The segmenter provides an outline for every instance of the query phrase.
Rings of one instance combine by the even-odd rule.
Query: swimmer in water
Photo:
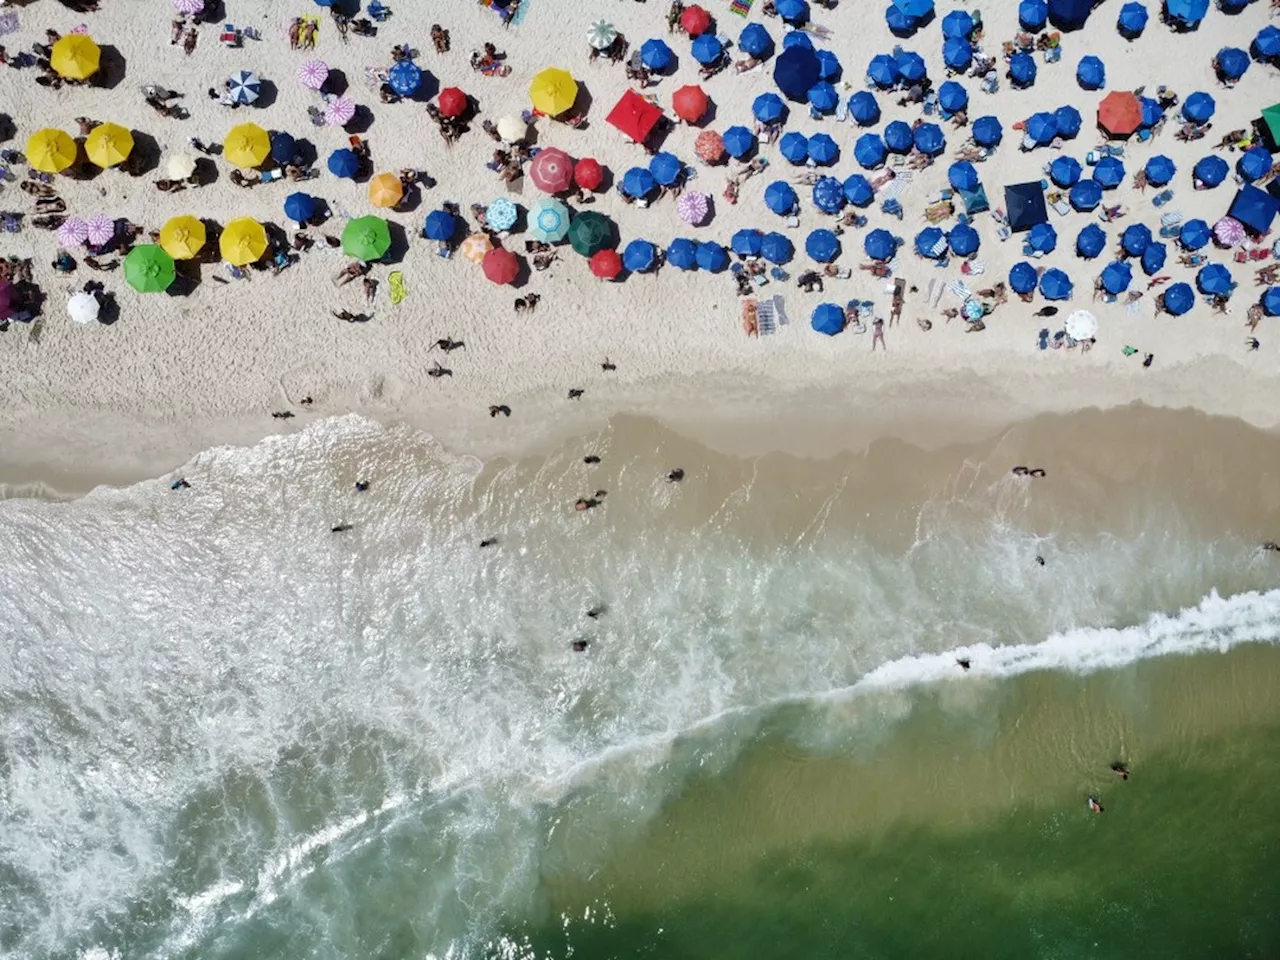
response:
[[[571,642],[571,650],[574,652],[584,652],[588,649],[589,641],[585,639],[577,639]]]
[[[1267,541],[1262,544],[1262,549],[1266,551],[1280,552],[1280,543],[1273,541]]]
[[[594,607],[586,611],[586,616],[592,619],[597,619],[605,612],[606,608],[603,605]]]
[[[183,478],[179,478],[172,483],[170,489],[173,490],[187,489],[191,485]]]
[[[583,462],[587,464],[598,464],[601,462],[601,458],[596,455],[588,455],[583,458]]]
[[[1127,765],[1122,762],[1112,762],[1110,769],[1123,780],[1127,780],[1129,777],[1129,771]]]
[[[353,524],[339,524],[331,527],[331,533],[339,533],[348,531],[353,528]]]
[[[1089,809],[1094,812],[1100,814],[1104,813],[1104,809],[1095,796],[1090,795],[1087,799]]]
[[[579,498],[575,503],[575,509],[580,512],[595,508],[600,505],[601,501],[595,498]]]
[[[965,671],[969,670],[971,666],[971,659],[966,657],[956,658],[956,663]]]
[[[479,548],[485,548],[497,545],[498,541],[497,537],[492,537],[481,540],[479,544]]]
[[[682,481],[685,475],[683,469],[679,468],[675,468],[666,475],[666,481],[669,483],[673,483]]]
[[[1035,558],[1036,565],[1043,566],[1045,565],[1045,560],[1042,556],[1038,555]]]
[[[357,480],[354,485],[355,491],[358,492],[364,492],[368,490],[370,486],[370,482],[363,480]]]

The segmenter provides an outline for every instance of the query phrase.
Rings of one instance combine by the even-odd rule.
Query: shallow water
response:
[[[828,461],[724,457],[646,421],[627,419],[542,457],[485,463],[451,456],[413,430],[345,417],[245,449],[209,450],[182,469],[191,489],[170,491],[171,477],[62,504],[18,499],[0,502],[0,563],[11,587],[0,596],[0,945],[9,956],[190,957],[569,955],[561,913],[591,906],[642,926],[661,916],[683,938],[645,955],[713,954],[682,912],[772,857],[829,856],[857,874],[868,857],[866,823],[886,837],[901,824],[882,810],[852,825],[818,797],[840,760],[858,760],[879,777],[922,731],[973,732],[963,746],[983,763],[1025,716],[996,709],[1032,684],[1093,684],[1079,675],[1119,678],[1155,657],[1197,672],[1280,636],[1277,564],[1255,545],[1280,514],[1269,480],[1280,457],[1276,439],[1225,420],[1143,410],[1036,420],[985,443],[925,453],[893,442]],[[962,831],[978,857],[992,826],[1028,804],[1074,822],[1085,785],[1041,795],[1024,784],[1031,749],[1014,757],[1005,790],[956,820],[940,802],[920,812],[921,856],[944,857],[947,845],[928,830]],[[820,829],[760,845],[766,830],[716,835],[717,822],[749,824],[753,800],[791,770],[767,760],[775,751],[812,760],[795,798]],[[1213,729],[1202,701],[1174,700],[1156,726],[1185,733],[1168,748],[1271,722],[1262,704]],[[653,871],[674,808],[702,809],[667,859],[675,872]],[[1053,737],[1093,771],[1124,744]],[[578,951],[579,955],[640,955],[643,938]],[[976,720],[921,709],[933,701],[963,704]],[[1163,680],[1124,704],[1129,712],[1158,701]],[[1011,463],[1046,466],[1045,480],[1011,477]],[[571,503],[600,489],[601,507],[579,514]],[[725,859],[723,871],[700,868],[702,847]],[[844,896],[835,869],[817,898]],[[748,916],[768,909],[741,886]],[[636,893],[648,876],[669,898]],[[894,956],[891,938],[861,945]],[[747,949],[721,937],[723,957]]]

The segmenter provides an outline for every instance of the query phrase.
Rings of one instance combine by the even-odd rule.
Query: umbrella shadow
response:
[[[360,135],[367,132],[373,124],[375,116],[372,110],[364,104],[358,104],[350,121],[343,125],[343,129],[350,134]]]
[[[340,69],[335,68],[331,68],[321,88],[321,92],[337,96],[341,96],[346,93],[349,88],[349,82],[344,72]]]
[[[125,169],[131,176],[138,177],[144,176],[158,168],[161,157],[161,147],[155,138],[149,134],[141,131],[132,131],[134,146],[125,162]]]
[[[11,117],[7,114],[0,114],[0,142],[8,141],[17,135],[17,129]]]
[[[98,321],[101,325],[108,326],[114,325],[120,319],[120,311],[119,304],[113,292],[105,290],[99,290],[96,295],[99,306]]]
[[[220,176],[218,166],[207,157],[196,158],[194,172],[197,181],[200,186],[207,186],[217,182]]]
[[[306,169],[317,164],[319,159],[317,149],[313,142],[304,138],[295,138],[295,158],[301,168]]]
[[[409,237],[402,224],[392,220],[387,220],[391,243],[386,253],[378,262],[385,264],[393,265],[402,263],[409,249]]]
[[[225,22],[227,14],[225,3],[221,0],[207,0],[204,10],[199,14],[195,16],[195,23],[203,22],[211,24],[216,24]]]
[[[92,85],[105,89],[114,89],[125,77],[127,70],[126,60],[116,47],[108,44],[100,45],[99,71],[91,79]]]
[[[431,71],[423,70],[421,74],[421,80],[417,89],[409,97],[403,98],[409,101],[419,103],[425,103],[437,96],[441,86],[441,82]]]
[[[707,128],[716,121],[718,111],[716,102],[708,97],[707,106],[703,114],[698,121],[689,125],[695,128],[703,129]]]
[[[661,152],[665,141],[669,137],[675,126],[670,119],[664,115],[658,122],[645,140],[643,146],[650,155]]]
[[[519,268],[516,276],[510,285],[516,289],[521,289],[527,286],[532,276],[532,271],[529,261],[524,257],[517,254],[516,258],[519,265]]]
[[[175,278],[165,292],[169,297],[187,297],[196,291],[202,283],[202,278],[198,262],[191,260],[175,261]]]
[[[263,109],[268,108],[275,104],[279,95],[279,91],[277,86],[273,81],[265,79],[260,79],[259,86],[259,96],[253,105],[258,109]]]
[[[199,262],[209,264],[215,263],[221,259],[220,248],[220,239],[222,231],[221,223],[208,218],[200,218],[206,232],[206,243],[201,249],[197,258]]]
[[[405,191],[400,202],[394,207],[394,211],[398,213],[412,213],[419,209],[423,204],[424,200],[422,186],[419,184],[413,184]]]
[[[594,102],[594,99],[589,89],[585,83],[580,80],[578,82],[578,91],[574,102],[567,115],[579,117],[586,119]]]

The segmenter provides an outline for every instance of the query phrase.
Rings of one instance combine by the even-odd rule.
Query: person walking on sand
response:
[[[878,342],[882,350],[887,352],[887,348],[884,338],[884,320],[878,317],[873,320],[873,338],[871,348],[873,353]]]

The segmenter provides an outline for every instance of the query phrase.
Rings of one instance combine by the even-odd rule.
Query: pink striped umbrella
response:
[[[94,246],[99,246],[110,241],[115,235],[115,220],[102,212],[91,217],[87,222],[87,234],[86,239],[88,243]]]
[[[351,120],[355,114],[356,104],[350,97],[335,97],[328,105],[325,115],[325,122],[330,125],[342,126]]]
[[[709,211],[709,198],[707,194],[695,191],[689,191],[682,194],[677,203],[677,211],[682,220],[693,225],[698,225],[704,221]]]
[[[324,61],[313,59],[307,61],[300,66],[298,72],[298,79],[303,86],[309,89],[317,91],[321,89],[329,74],[329,68]]]
[[[1237,220],[1228,216],[1224,216],[1214,226],[1214,235],[1221,244],[1230,247],[1242,242],[1245,238],[1245,231],[1243,225]]]
[[[173,5],[177,12],[184,14],[197,14],[203,12],[205,5],[205,0],[173,0]]]
[[[57,229],[57,238],[59,246],[64,248],[77,246],[83,243],[87,239],[89,230],[88,225],[85,220],[77,217],[70,217]]]

